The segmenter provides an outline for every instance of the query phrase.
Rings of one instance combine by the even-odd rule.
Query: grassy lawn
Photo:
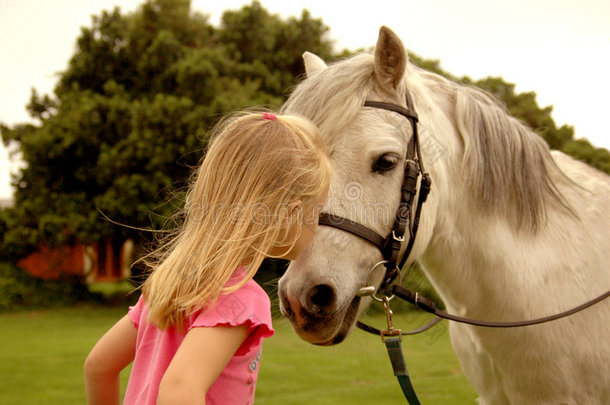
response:
[[[82,374],[82,366],[87,353],[101,335],[126,312],[123,308],[80,307],[0,315],[0,404],[84,404],[84,388]],[[383,345],[377,337],[356,330],[343,344],[332,347],[317,347],[301,341],[292,331],[288,323],[282,319],[277,319],[274,324],[276,335],[265,342],[263,360],[257,388],[257,405],[286,404],[382,404],[406,403],[395,379]],[[473,404],[476,395],[461,372],[449,343],[446,324],[442,324],[426,334],[404,338],[405,354],[414,386],[423,404]],[[375,315],[368,319],[378,325],[383,326],[383,316]],[[122,376],[122,388],[126,385],[129,370],[125,370]],[[398,315],[398,322],[406,325],[403,315]]]
[[[125,313],[124,309],[111,309],[96,307],[80,307],[8,314],[0,316],[0,393],[0,404],[6,405],[29,404],[85,404],[83,376],[82,372],[84,359],[99,337]],[[129,375],[124,374],[125,384]]]

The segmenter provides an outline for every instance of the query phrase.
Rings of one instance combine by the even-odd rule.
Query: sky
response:
[[[576,138],[586,138],[596,146],[610,148],[610,130],[607,125],[610,91],[610,3],[606,0],[513,0],[509,2],[489,0],[406,0],[344,1],[314,0],[305,1],[259,0],[269,12],[285,17],[301,14],[303,8],[308,9],[313,17],[322,19],[330,29],[329,38],[334,40],[337,49],[374,47],[381,24],[395,31],[408,49],[425,58],[440,60],[443,69],[457,76],[467,75],[474,79],[499,75],[506,81],[515,83],[517,91],[536,91],[540,106],[554,105],[553,117],[558,125],[567,124],[574,126]],[[91,16],[118,5],[124,13],[134,11],[143,0],[0,0],[0,122],[9,125],[30,121],[25,109],[32,86],[41,94],[51,94],[60,72],[66,69],[82,26],[91,26]],[[192,0],[192,8],[210,16],[211,23],[218,24],[223,10],[240,8],[251,0]],[[3,144],[0,148],[0,199],[11,196],[10,175],[21,163],[11,158]]]

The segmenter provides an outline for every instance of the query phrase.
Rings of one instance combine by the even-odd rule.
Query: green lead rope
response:
[[[410,380],[405,360],[403,354],[400,335],[396,337],[385,337],[384,342],[386,346],[388,353],[394,372],[394,374],[397,378],[404,395],[410,405],[420,405],[419,401]]]

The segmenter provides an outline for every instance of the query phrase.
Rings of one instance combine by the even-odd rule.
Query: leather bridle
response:
[[[406,108],[395,104],[377,101],[365,101],[364,107],[378,108],[399,114],[408,119],[412,129],[412,135],[407,146],[403,179],[401,187],[401,199],[395,215],[392,231],[385,237],[371,229],[350,219],[333,214],[324,212],[320,213],[319,224],[329,226],[340,229],[366,240],[379,249],[383,256],[386,270],[383,280],[377,291],[388,292],[395,281],[399,278],[400,270],[406,262],[413,247],[418,228],[422,207],[430,191],[431,181],[429,174],[425,172],[422,159],[418,133],[418,116],[414,108],[412,99],[407,89],[406,94]],[[409,238],[405,252],[399,262],[399,253],[408,230]],[[417,191],[417,184],[421,173],[421,177],[419,195],[416,209],[413,217],[413,204]]]

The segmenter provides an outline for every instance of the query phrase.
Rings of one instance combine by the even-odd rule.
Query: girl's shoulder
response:
[[[254,279],[249,279],[243,286],[237,290],[227,295],[233,294],[237,296],[246,297],[256,300],[260,300],[266,302],[270,302],[269,297],[265,291]]]
[[[253,280],[249,280],[240,288],[232,292],[220,295],[215,304],[202,310],[190,317],[189,321],[188,329],[195,327],[211,327],[219,325],[235,326],[240,325],[245,325],[253,329],[263,325],[272,332],[271,308],[270,299],[264,290]]]

